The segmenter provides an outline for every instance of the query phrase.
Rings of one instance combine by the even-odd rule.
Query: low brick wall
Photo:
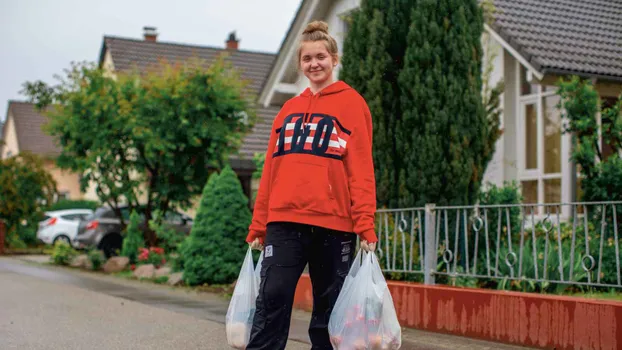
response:
[[[549,349],[585,349],[612,350],[622,348],[622,302],[594,300],[574,297],[564,297],[527,293],[509,292],[479,289],[457,288],[442,286],[428,286],[420,284],[389,281],[389,286],[400,322],[402,326],[431,331],[512,344]],[[294,305],[299,309],[312,310],[312,291],[309,276],[305,273],[300,279],[296,292]]]

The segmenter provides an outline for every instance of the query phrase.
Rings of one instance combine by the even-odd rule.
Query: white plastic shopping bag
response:
[[[226,317],[226,333],[229,346],[238,349],[245,349],[249,341],[256,305],[260,282],[260,275],[261,265],[263,258],[263,252],[261,253],[256,269],[254,265],[251,248],[249,247],[236,284]]]
[[[329,321],[328,329],[333,347],[338,350],[395,350],[401,348],[401,329],[390,292],[374,253],[363,252],[359,250],[339,295]]]

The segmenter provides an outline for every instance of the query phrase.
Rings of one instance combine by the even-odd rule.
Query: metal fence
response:
[[[464,206],[437,206],[430,204],[423,208],[385,209],[377,211],[376,221],[378,238],[377,253],[384,272],[406,276],[415,275],[427,284],[443,283],[460,278],[478,282],[511,283],[545,284],[566,287],[570,285],[581,286],[622,287],[620,265],[620,217],[622,213],[622,201],[614,202],[597,202]]]

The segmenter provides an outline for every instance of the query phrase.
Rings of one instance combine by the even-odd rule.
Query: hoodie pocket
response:
[[[281,169],[277,173],[272,186],[272,190],[270,196],[270,209],[284,210],[291,209],[302,211],[307,211],[331,215],[340,215],[335,197],[335,189],[329,178],[328,165],[324,162],[315,162],[312,160],[294,160],[281,165]]]

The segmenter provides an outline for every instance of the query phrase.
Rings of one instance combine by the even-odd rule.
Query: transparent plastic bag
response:
[[[328,329],[333,347],[338,350],[395,350],[401,348],[401,329],[390,292],[378,263],[375,253],[369,253],[359,250],[339,295],[329,321]]]
[[[251,248],[249,247],[238,278],[228,309],[226,317],[226,333],[229,346],[238,349],[245,349],[249,341],[256,305],[260,282],[260,275],[261,265],[263,258],[263,251],[260,255],[256,269],[254,265]]]

